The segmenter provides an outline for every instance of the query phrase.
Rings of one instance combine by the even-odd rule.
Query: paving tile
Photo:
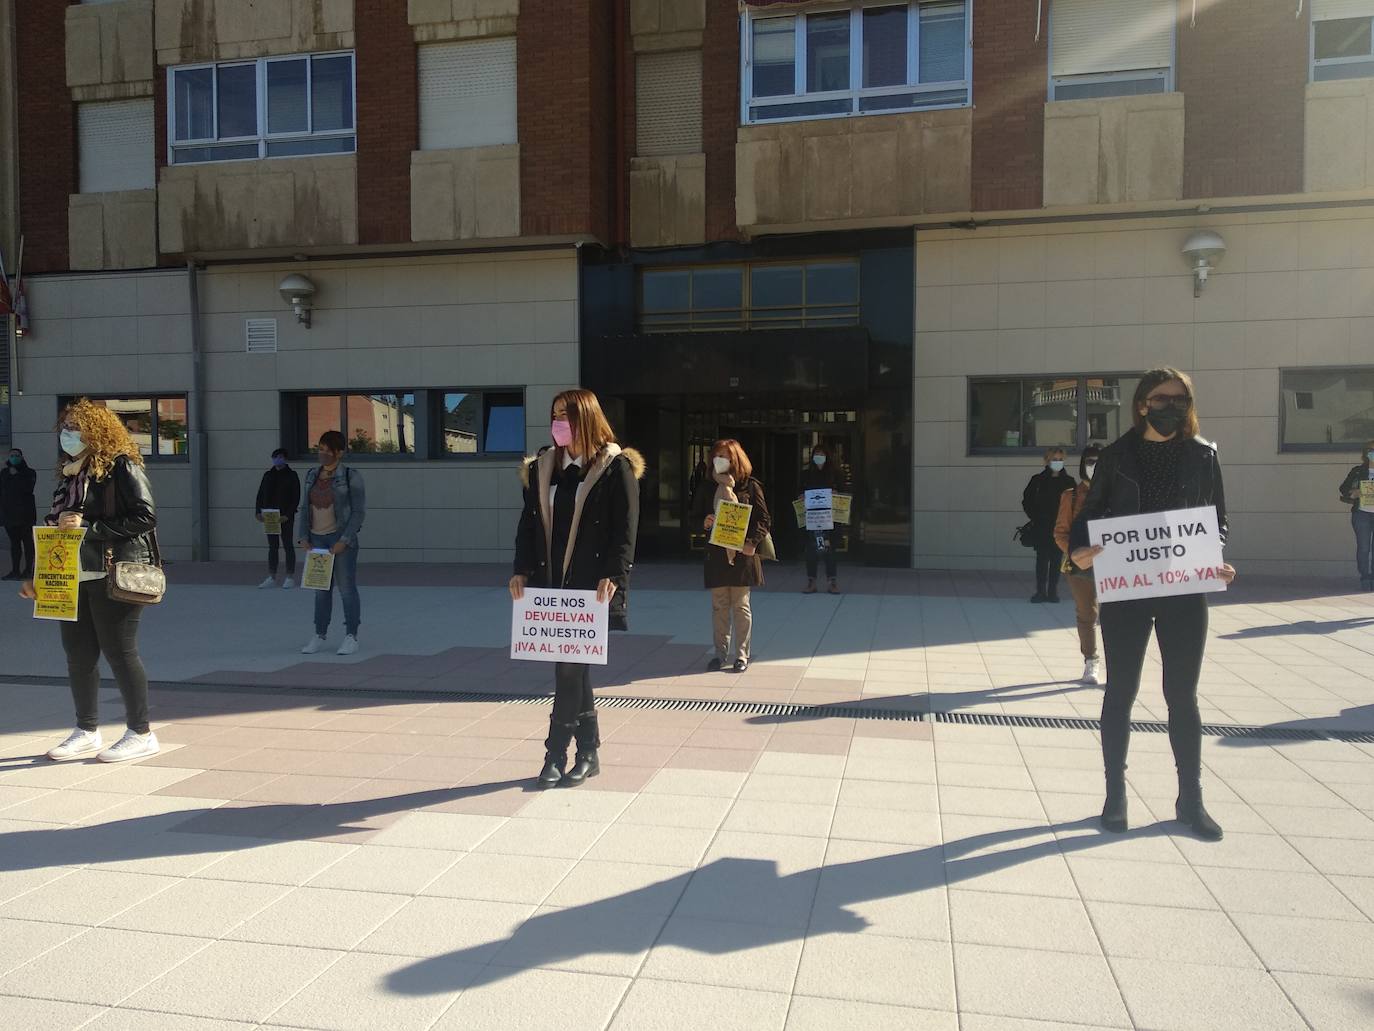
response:
[[[1374,980],[1329,977],[1317,974],[1277,972],[1273,976],[1295,1007],[1313,1028],[1324,1029],[1360,1028],[1368,1026],[1374,1001]]]
[[[412,812],[371,840],[373,844],[397,847],[410,847],[458,851],[471,851],[507,822],[503,817],[430,812]]]
[[[938,849],[903,850],[900,845],[832,840],[828,847],[808,925],[810,934],[864,930],[887,937],[910,937],[947,941],[951,932],[942,858]]]
[[[434,957],[420,962],[397,956],[353,953],[345,955],[279,1009],[265,1022],[270,1026],[283,1025],[335,1031],[372,1031],[379,1028],[425,1028],[431,1025],[481,972],[481,966]]]
[[[684,747],[673,754],[664,765],[668,768],[714,771],[745,772],[752,770],[760,763],[761,751],[746,749]],[[766,753],[765,757],[776,755],[778,753]],[[761,764],[759,769],[766,769]]]
[[[836,807],[830,830],[831,839],[871,841],[916,845],[938,845],[942,837],[939,814],[928,812],[863,808],[848,806]]]
[[[827,804],[749,800],[741,798],[735,804],[723,825],[724,829],[730,831],[803,835],[825,838],[829,836],[834,807]]]
[[[805,942],[795,988],[797,994],[913,1007],[950,1010],[955,1008],[954,976],[948,944],[911,938],[897,938],[864,933],[809,936]]]
[[[77,868],[61,866],[44,866],[40,867],[29,867],[11,870],[0,869],[0,903],[8,902],[35,889],[72,873]],[[4,908],[0,908],[1,916]]]
[[[0,906],[0,917],[27,919],[91,926],[104,922],[117,913],[145,902],[163,889],[176,883],[174,878],[95,869],[83,869],[47,883]]]
[[[105,926],[157,933],[219,938],[286,894],[290,889],[283,885],[261,884],[188,878],[177,882],[141,904],[127,909],[106,921]]]
[[[1371,845],[1364,841],[1344,841],[1326,838],[1290,836],[1286,839],[1289,845],[1296,849],[1312,868],[1329,875],[1369,876],[1371,869],[1370,859]],[[1299,869],[1310,869],[1305,865]]]
[[[252,1031],[254,1025],[250,1023],[201,1017],[194,1017],[178,1013],[163,1013],[124,1006],[104,1011],[90,1023],[83,1025],[83,1030],[100,1031]]]
[[[699,920],[675,915],[666,924],[641,970],[641,976],[655,979],[790,993],[800,961],[802,942],[800,935],[761,925]]]
[[[278,774],[258,772],[210,770],[179,781],[172,785],[156,790],[154,794],[173,794],[182,797],[228,800],[235,799],[254,789],[259,788],[277,778]]]
[[[482,969],[480,981],[466,990],[434,1026],[433,1031],[466,1031],[477,1028],[512,1027],[527,1031],[566,1031],[572,1020],[580,1028],[601,1029],[608,1023],[630,984],[625,978],[539,969],[520,970],[490,966]]]
[[[679,795],[724,798],[733,798],[738,795],[747,776],[742,772],[705,770],[665,769],[658,772],[644,788],[645,794],[662,795]]]
[[[31,920],[0,919],[0,938],[4,943],[4,950],[0,957],[0,975],[7,973],[80,934],[85,929],[71,924],[47,923]]]
[[[70,1031],[83,1026],[101,1012],[101,1006],[63,1002],[53,1000],[7,996],[0,994],[0,1012],[11,1026],[29,1031]]]
[[[1186,955],[1189,961],[1211,966],[1263,967],[1258,957],[1236,930],[1226,914],[1216,911],[1091,901],[1086,904],[1107,956],[1170,960]]]
[[[1071,1024],[1085,1023],[1113,1027],[1132,1027],[1131,1022],[1104,957],[1054,952],[1024,950],[956,942],[954,949],[954,965],[957,972],[961,1011],[1027,1018]]]
[[[288,885],[303,884],[340,859],[351,853],[356,846],[312,841],[262,841],[254,847],[246,847],[232,853],[197,872],[196,877],[212,879]]]
[[[635,797],[632,793],[603,791],[597,792],[555,790],[542,792],[531,800],[521,812],[522,818],[548,818],[601,823],[610,823],[620,816]]]
[[[1200,875],[1200,871],[1187,864],[1150,862],[1120,859],[1101,859],[1095,850],[1088,853],[1067,854],[1066,861],[1083,898],[1101,901],[1132,903],[1140,905],[1164,905],[1182,908],[1217,909],[1218,903]]]
[[[590,906],[605,901],[623,902],[646,910],[668,914],[676,904],[684,889],[692,872],[689,868],[651,865],[637,863],[582,860],[576,864],[544,900],[545,905],[565,908],[570,907]]]
[[[528,855],[577,859],[584,856],[606,829],[603,824],[578,821],[513,817],[479,842],[472,851],[512,855]]]
[[[644,826],[698,828],[713,830],[721,826],[732,805],[732,799],[699,796],[657,795],[645,793],[635,798],[620,815],[617,823]]]
[[[497,902],[428,897],[416,897],[357,946],[357,951],[426,958],[451,953],[456,961],[481,964],[487,962],[533,912],[534,906]]]
[[[1334,976],[1374,979],[1374,923],[1238,913],[1231,918],[1269,970],[1325,974]]]
[[[708,1027],[718,1031],[779,1031],[784,1027],[789,999],[784,994],[653,980],[645,978],[633,983],[610,1026],[610,1031],[676,1031],[684,1027]]]
[[[956,1031],[960,1026],[960,1017],[953,1012],[863,1003],[852,1000],[840,1000],[797,995],[792,998],[785,1031]]]
[[[393,847],[370,843],[349,853],[310,879],[308,886],[411,895],[419,893],[438,878],[464,854],[445,850]]]
[[[237,799],[250,801],[302,805],[319,805],[333,801],[364,782],[360,779],[354,778],[290,774],[278,777],[258,787],[251,788],[239,794]]]
[[[308,887],[294,889],[239,925],[227,935],[229,939],[316,948],[347,950],[355,946],[406,903],[405,898],[390,894]]]
[[[887,783],[879,781],[846,779],[842,782],[838,802],[839,807],[852,806],[866,808],[905,810],[918,810],[933,813],[939,812],[939,792],[934,783]]]
[[[1182,834],[1173,838],[1174,842],[1189,862],[1196,866],[1212,866],[1244,869],[1306,872],[1314,866],[1293,845],[1279,837],[1271,835],[1228,832],[1221,842],[1204,842]],[[1331,839],[1314,839],[1325,842]]]
[[[110,809],[119,803],[133,799],[135,795],[91,791],[78,788],[67,788],[48,793],[10,806],[5,811],[5,818],[56,824],[71,824],[86,820]]]
[[[248,942],[222,941],[214,942],[140,991],[137,1005],[151,1010],[254,1022],[265,1020],[280,1006],[331,966],[341,955],[336,952]]]
[[[839,794],[841,780],[816,777],[804,778],[761,773],[755,773],[750,776],[741,789],[739,798],[747,800],[834,806]]]
[[[565,878],[577,861],[573,859],[472,853],[463,855],[441,875],[431,881],[420,893],[431,896],[537,905],[542,903],[553,889]]]
[[[634,893],[572,908],[542,907],[502,945],[491,960],[493,966],[526,969],[537,967],[619,976],[632,976],[636,974],[667,919],[667,909],[660,907],[645,907]]]
[[[1114,958],[1110,961],[1121,991],[1138,1026],[1167,1031],[1196,1031],[1200,1028],[1218,1031],[1275,1031],[1302,1028],[1306,1026],[1273,978],[1264,971],[1230,967],[1217,967],[1131,958]]]
[[[1082,902],[1077,900],[1001,894],[952,888],[948,894],[953,939],[957,942],[993,945],[1032,950],[1042,950],[1101,955],[1102,949]]]
[[[208,939],[154,934],[110,928],[92,928],[11,971],[0,980],[0,994],[22,994],[65,1001],[110,1005],[118,1003],[208,945]]]
[[[1215,867],[1197,867],[1197,874],[1219,901],[1222,908],[1231,913],[1254,913],[1327,919],[1363,920],[1365,916],[1323,874],[1244,870]]]

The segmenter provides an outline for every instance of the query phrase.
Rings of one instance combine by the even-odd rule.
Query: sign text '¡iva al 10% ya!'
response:
[[[511,659],[599,664],[606,664],[609,623],[607,602],[598,602],[595,591],[547,590],[529,592],[513,605]]]
[[[1165,595],[1199,593],[1226,590],[1219,571],[1222,562],[1221,545],[1216,509],[1208,506],[1196,508],[1090,521],[1088,528],[1091,541],[1104,547],[1093,566],[1099,601],[1104,602]]]

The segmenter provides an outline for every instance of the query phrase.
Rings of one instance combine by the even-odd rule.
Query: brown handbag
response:
[[[155,529],[148,536],[153,564],[146,563],[114,560],[112,547],[106,548],[107,592],[110,600],[137,605],[155,605],[162,601],[166,591],[166,581]]]

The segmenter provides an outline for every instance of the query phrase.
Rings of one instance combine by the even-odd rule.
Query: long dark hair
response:
[[[1142,377],[1135,391],[1132,403],[1132,416],[1134,428],[1142,433],[1146,425],[1146,417],[1140,409],[1147,406],[1147,397],[1159,386],[1170,381],[1178,381],[1184,386],[1192,402],[1178,431],[1179,437],[1190,438],[1196,437],[1200,433],[1197,409],[1196,394],[1193,382],[1187,373],[1173,367],[1160,367],[1146,372]]]
[[[1097,445],[1091,444],[1084,448],[1080,458],[1079,475],[1080,482],[1088,479],[1086,471],[1086,464],[1089,458],[1096,459],[1100,456],[1101,448]]]

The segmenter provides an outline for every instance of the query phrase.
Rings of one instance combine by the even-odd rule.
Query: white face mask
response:
[[[72,430],[62,430],[59,438],[60,446],[64,453],[73,458],[78,457],[87,449],[80,432]]]
[[[1065,466],[1064,460],[1054,460],[1049,463],[1050,470],[1056,473],[1061,472]]]
[[[730,468],[730,462],[728,458],[720,456],[713,458],[713,467],[716,474],[723,474],[729,472]]]
[[[818,467],[824,467],[827,460],[825,454],[815,454],[812,459],[813,463]]]
[[[1094,473],[1096,462],[1092,463],[1085,463],[1084,470],[1085,478],[1091,480]]]

